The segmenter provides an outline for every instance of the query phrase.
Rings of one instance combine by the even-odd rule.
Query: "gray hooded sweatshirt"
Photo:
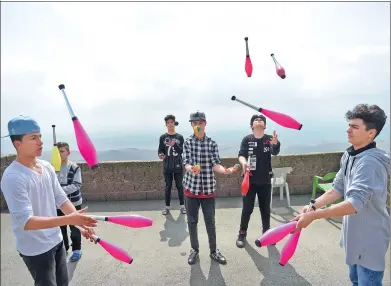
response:
[[[385,257],[390,241],[390,219],[386,207],[388,175],[389,175],[390,157],[385,151],[376,147],[376,143],[374,142],[367,146],[358,150],[354,150],[351,146],[343,155],[340,162],[340,169],[335,178],[333,184],[333,189],[342,195],[345,201],[349,201],[356,210],[356,214],[347,215],[343,217],[343,225],[340,244],[345,250],[347,264],[352,265],[357,264],[374,271],[384,271],[385,267]]]

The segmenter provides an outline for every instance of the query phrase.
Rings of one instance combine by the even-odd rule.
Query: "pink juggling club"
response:
[[[253,70],[253,68],[249,52],[248,41],[248,37],[245,37],[244,40],[245,40],[246,48],[245,68],[245,71],[248,77],[251,77]]]
[[[286,77],[285,71],[284,69],[278,62],[275,58],[274,54],[272,52],[271,56],[275,64],[276,70],[277,75],[283,79],[287,78]]]
[[[84,129],[80,121],[74,113],[65,92],[65,85],[60,83],[59,88],[63,94],[66,103],[73,123],[77,143],[80,153],[83,157],[91,169],[97,168],[99,163],[98,162],[97,155],[95,147],[87,133]]]
[[[235,100],[243,104],[244,105],[249,107],[257,111],[262,113],[269,118],[278,124],[284,127],[298,130],[302,130],[301,129],[303,125],[291,117],[287,115],[277,112],[266,109],[261,107],[257,107],[241,100],[236,97],[237,96],[233,96],[232,95],[231,100],[235,101]]]
[[[91,235],[95,243],[98,244],[108,252],[111,256],[120,261],[130,264],[133,262],[133,258],[121,248],[116,245],[113,244],[108,242],[101,238],[95,235]],[[82,230],[79,226],[75,226],[81,230]]]
[[[151,226],[153,222],[152,219],[139,215],[127,215],[107,216],[96,216],[92,215],[89,217],[91,217],[97,220],[104,221],[129,227],[134,228],[140,228],[147,227]]]
[[[293,222],[286,223],[272,229],[270,229],[261,236],[255,241],[256,246],[259,247],[275,244],[283,239],[296,228],[297,221],[293,221]]]
[[[297,247],[301,232],[301,230],[297,232],[292,234],[285,244],[281,252],[280,260],[279,263],[281,266],[285,266],[294,254]]]

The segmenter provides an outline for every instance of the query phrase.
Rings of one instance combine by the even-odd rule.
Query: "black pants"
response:
[[[34,285],[37,286],[69,286],[67,264],[66,258],[66,254],[63,241],[50,250],[42,254],[34,256],[26,256],[19,254],[22,258],[28,269],[32,277],[35,282]]]
[[[165,183],[166,183],[165,188],[165,202],[166,206],[170,206],[171,198],[171,192],[173,179],[175,182],[175,184],[178,191],[178,196],[180,203],[180,205],[184,205],[184,195],[182,182],[183,178],[183,174],[182,172],[174,173],[166,173],[165,171],[164,175]]]
[[[259,206],[262,222],[262,227],[264,232],[270,228],[270,212],[271,190],[271,185],[269,184],[265,185],[261,185],[251,184],[247,195],[243,197],[243,205],[241,219],[240,229],[246,231],[247,231],[251,215],[253,211],[256,196],[258,196],[258,200]]]
[[[198,226],[197,228],[199,214],[199,210],[200,206],[201,206],[208,236],[210,252],[216,251],[216,238],[215,215],[215,198],[192,198],[186,196],[186,204],[187,214],[188,226],[190,237],[191,247],[196,250],[199,250],[198,231]]]
[[[81,250],[81,242],[82,238],[81,237],[81,233],[79,229],[72,225],[68,226],[70,227],[71,235],[70,235],[72,243],[72,251],[79,250]],[[60,226],[63,237],[65,249],[67,252],[69,248],[69,242],[67,230],[67,226]],[[57,215],[60,216],[64,216],[64,213],[59,209],[57,209]],[[74,207],[78,210],[81,210],[81,205],[77,206]]]

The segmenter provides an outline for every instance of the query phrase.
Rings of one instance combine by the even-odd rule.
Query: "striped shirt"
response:
[[[193,166],[198,165],[200,166],[200,174],[194,174],[191,172],[185,172],[183,180],[183,185],[184,189],[194,195],[210,195],[215,193],[216,189],[216,180],[213,168],[216,165],[221,163],[219,155],[218,145],[215,141],[205,135],[202,141],[194,135],[192,135],[185,140],[183,151],[183,163],[184,165],[188,164]]]
[[[68,160],[67,164],[62,164],[61,168],[57,175],[61,186],[63,190],[67,196],[74,205],[74,206],[78,206],[82,204],[82,198],[81,194],[80,189],[82,185],[82,180],[80,167],[74,162]],[[73,175],[71,171],[71,167],[74,172]]]

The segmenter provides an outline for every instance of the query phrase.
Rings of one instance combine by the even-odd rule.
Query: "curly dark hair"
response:
[[[362,119],[365,126],[366,126],[366,130],[375,129],[376,133],[375,139],[379,135],[385,124],[387,117],[383,109],[376,105],[359,104],[349,111],[345,113],[345,117],[347,120],[358,119]]]

